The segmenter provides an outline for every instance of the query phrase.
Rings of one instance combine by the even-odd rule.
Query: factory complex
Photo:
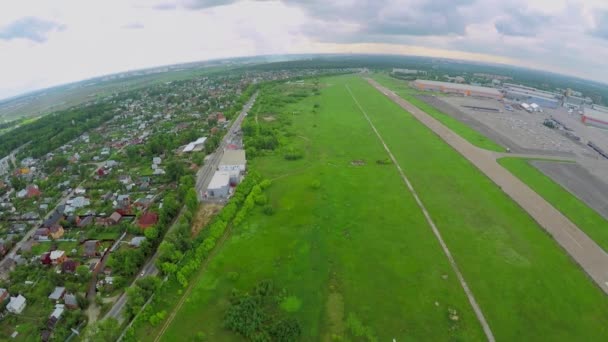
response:
[[[462,84],[425,80],[420,80],[420,79],[413,82],[415,87],[420,90],[438,91],[438,92],[458,94],[465,96],[471,96],[498,99],[502,99],[503,95],[500,91],[494,88]]]

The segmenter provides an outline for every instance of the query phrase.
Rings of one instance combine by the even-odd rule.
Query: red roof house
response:
[[[39,189],[37,185],[29,185],[27,188],[27,195],[25,195],[29,198],[33,197],[37,197],[41,195],[41,191]]]
[[[143,229],[147,228],[154,225],[158,222],[158,216],[156,213],[150,212],[146,212],[139,218],[138,223],[139,227]]]

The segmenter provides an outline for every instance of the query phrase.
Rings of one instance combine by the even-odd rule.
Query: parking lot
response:
[[[512,111],[506,111],[503,103],[495,100],[464,97],[447,96],[434,100],[444,102],[444,112],[474,121],[475,128],[483,126],[480,131],[492,139],[518,153],[527,153],[570,156],[586,154],[592,154],[585,145],[566,136],[558,130],[549,128],[543,125],[543,121],[550,116],[550,112],[538,113],[530,113],[516,108]],[[471,109],[463,106],[495,108],[498,112]]]

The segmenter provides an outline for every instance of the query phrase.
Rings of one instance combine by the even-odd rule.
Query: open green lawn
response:
[[[250,168],[275,181],[267,194],[277,213],[269,217],[256,210],[234,234],[215,258],[163,337],[164,341],[185,340],[203,331],[212,341],[241,340],[221,327],[232,289],[248,291],[260,280],[267,279],[301,301],[301,307],[293,315],[299,320],[305,341],[329,340],[332,335],[354,338],[348,317],[356,317],[381,341],[399,340],[484,340],[483,333],[443,253],[394,166],[375,163],[388,157],[346,89],[347,83],[367,113],[415,187],[455,258],[498,340],[598,341],[607,339],[608,299],[540,227],[496,186],[467,161],[411,116],[355,75],[323,79],[322,95],[305,99],[285,113],[297,112],[290,128],[295,134],[287,139],[306,150],[305,159],[287,162],[279,155],[261,157],[250,162]],[[448,308],[457,309],[459,320],[455,323],[448,318]],[[364,160],[366,165],[352,166],[352,160]],[[320,103],[316,114],[311,112],[313,103]],[[321,182],[318,190],[309,186],[315,181]],[[228,277],[229,272],[238,272],[238,278]]]
[[[442,112],[436,108],[417,98],[415,95],[421,93],[410,87],[406,81],[396,79],[384,73],[376,73],[371,77],[384,86],[392,90],[401,97],[427,113],[441,122],[457,134],[476,146],[482,148],[493,151],[504,152],[505,148],[496,143],[482,134],[454,118]]]
[[[267,193],[277,213],[271,217],[256,211],[235,234],[212,263],[162,340],[171,341],[204,331],[212,341],[239,339],[222,328],[222,321],[232,287],[248,291],[261,279],[272,279],[276,285],[301,300],[301,309],[295,313],[303,328],[303,340],[314,341],[346,333],[345,321],[350,314],[360,319],[382,341],[405,337],[415,340],[481,340],[483,334],[460,286],[438,244],[411,196],[406,192],[395,168],[390,165],[380,165],[375,162],[388,157],[348,95],[342,83],[352,77],[327,79],[332,85],[323,90],[323,97],[309,97],[292,109],[301,113],[293,117],[293,142],[307,151],[304,160],[289,162],[278,155],[253,160],[250,167],[275,181]],[[461,317],[456,324],[448,319],[448,308],[456,309]],[[227,272],[238,272],[240,276],[235,282],[228,279]],[[319,112],[312,115],[311,110],[315,102],[321,103]],[[352,160],[365,160],[364,166],[351,166]],[[316,180],[322,184],[318,190],[310,186]]]
[[[500,158],[499,163],[510,171],[524,182],[561,212],[589,236],[606,251],[608,251],[608,221],[578,198],[574,195],[530,164],[528,159],[512,158]]]

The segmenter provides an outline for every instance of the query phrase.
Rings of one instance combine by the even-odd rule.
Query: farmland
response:
[[[274,181],[266,193],[275,215],[267,215],[259,208],[242,224],[233,228],[233,235],[210,263],[189,297],[163,336],[165,341],[205,335],[213,341],[236,340],[238,336],[222,327],[234,288],[240,292],[251,291],[261,280],[270,280],[277,291],[278,312],[294,317],[300,322],[303,340],[330,340],[335,337],[387,340],[483,340],[483,332],[446,258],[419,209],[354,100],[364,109],[413,185],[444,238],[498,340],[604,340],[608,332],[603,322],[608,312],[608,301],[603,294],[540,227],[493,183],[424,126],[357,76],[344,76],[321,79],[321,95],[312,95],[269,113],[259,108],[256,116],[272,115],[280,120],[256,120],[257,124],[280,131],[281,149],[253,158],[249,168]],[[303,151],[301,160],[286,160],[282,153],[287,150]],[[474,138],[471,143],[488,143]]]

